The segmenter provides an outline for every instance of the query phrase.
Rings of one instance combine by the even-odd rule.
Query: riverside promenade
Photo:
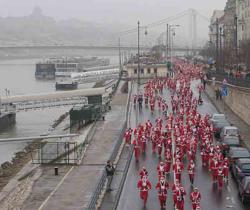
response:
[[[22,184],[19,184],[20,190],[14,193],[10,193],[8,197],[0,203],[0,209],[15,209],[32,210],[36,209],[41,210],[51,210],[86,209],[87,206],[95,190],[97,184],[103,173],[106,162],[110,157],[118,139],[119,139],[125,123],[126,107],[128,94],[122,92],[122,87],[125,82],[121,82],[115,95],[113,96],[111,104],[111,110],[105,114],[105,121],[98,121],[96,125],[96,129],[92,139],[87,147],[80,165],[69,166],[71,165],[58,166],[59,172],[58,176],[54,176],[54,165],[42,165],[34,169],[30,175],[23,179]]]

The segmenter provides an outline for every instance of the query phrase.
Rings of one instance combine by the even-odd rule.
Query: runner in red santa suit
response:
[[[176,180],[172,187],[172,191],[173,197],[174,207],[176,207],[177,203],[177,197],[176,193],[177,191],[181,186],[180,182],[178,181],[180,180]]]
[[[178,179],[180,183],[181,180],[181,174],[184,168],[183,162],[182,164],[179,159],[176,159],[176,161],[173,165],[173,169],[175,173],[175,177],[177,181]]]
[[[200,209],[200,205],[201,195],[199,191],[198,192],[198,188],[195,187],[193,192],[191,192],[190,197],[191,203],[192,201],[192,206],[193,210],[195,210]]]
[[[151,98],[150,101],[150,108],[151,112],[154,112],[155,102],[153,98]]]
[[[143,177],[143,178],[138,181],[137,188],[139,189],[140,195],[140,197],[143,201],[145,207],[146,205],[146,204],[148,197],[148,193],[150,189],[151,191],[152,186],[150,182],[146,176]]]
[[[146,168],[146,167],[143,166],[140,172],[139,173],[140,178],[142,179],[144,177],[148,177],[148,172]]]
[[[147,140],[145,136],[142,136],[141,141],[141,149],[142,153],[145,153],[146,149]]]
[[[188,166],[188,172],[190,180],[191,185],[193,185],[194,181],[195,169],[195,164],[193,160],[190,160],[190,162]]]
[[[164,162],[161,161],[158,165],[157,168],[158,175],[158,179],[162,178],[160,177],[165,177],[165,173],[166,174]]]
[[[210,165],[210,169],[212,173],[212,178],[214,184],[217,180],[217,176],[219,164],[218,163],[217,158],[213,158],[213,160]]]
[[[154,134],[151,139],[152,145],[152,153],[155,153],[157,144],[157,138],[156,134]]]
[[[209,157],[207,153],[205,148],[203,148],[200,154],[201,154],[202,164],[202,166],[207,166],[208,165],[208,161]]]
[[[125,141],[127,145],[130,145],[131,143],[131,130],[129,129],[127,129],[124,135]]]
[[[159,139],[158,137],[157,145],[158,153],[158,157],[161,158],[162,151],[163,147],[163,141],[161,137]]]
[[[172,157],[171,150],[168,148],[165,152],[165,170],[166,174],[169,174],[170,172],[171,167]]]
[[[159,181],[156,186],[156,188],[158,191],[158,196],[161,208],[163,209],[164,208],[165,210],[167,198],[167,191],[169,187],[168,183],[167,182],[164,177],[161,177]]]
[[[139,160],[140,152],[140,147],[139,142],[135,139],[134,138],[132,145],[133,143],[134,149],[134,154],[136,162],[140,161]]]
[[[184,210],[184,200],[186,193],[185,189],[181,186],[182,187],[179,187],[176,191],[176,195],[177,201],[176,206],[178,210]]]
[[[223,186],[223,179],[224,177],[223,170],[222,166],[219,166],[217,174],[218,186],[219,190],[221,190]]]

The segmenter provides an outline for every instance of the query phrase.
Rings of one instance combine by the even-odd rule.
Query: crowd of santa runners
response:
[[[149,191],[155,186],[158,193],[160,207],[164,210],[169,199],[173,199],[175,209],[184,210],[184,204],[186,199],[190,199],[193,210],[201,210],[200,204],[202,197],[197,186],[194,185],[196,176],[196,156],[200,154],[202,162],[202,167],[206,167],[210,174],[212,183],[217,183],[219,191],[222,189],[224,183],[228,181],[229,163],[222,153],[220,147],[215,145],[213,139],[213,127],[209,120],[209,115],[202,115],[198,112],[199,98],[195,97],[191,87],[192,80],[199,80],[202,76],[202,66],[195,65],[182,61],[176,61],[174,77],[162,79],[156,79],[148,81],[143,87],[143,91],[133,98],[134,106],[145,107],[145,111],[156,112],[160,112],[162,115],[153,122],[149,120],[140,124],[136,127],[127,129],[125,133],[125,139],[126,143],[134,148],[134,156],[136,162],[140,161],[140,156],[147,152],[146,147],[151,147],[152,155],[157,155],[159,160],[158,165],[154,166],[157,171],[157,177],[152,177],[150,171],[143,167],[138,174],[138,183],[139,195],[146,207]],[[192,190],[189,196],[182,184],[183,170],[187,170]],[[168,191],[172,189],[172,198],[168,198]],[[168,91],[168,98],[164,98],[163,91]],[[202,84],[196,88],[198,89],[201,96]],[[152,186],[153,181],[158,184]],[[175,179],[170,181],[170,176]]]

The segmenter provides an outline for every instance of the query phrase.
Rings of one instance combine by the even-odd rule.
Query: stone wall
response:
[[[231,85],[228,85],[228,96],[225,97],[225,104],[236,114],[249,125],[250,125],[250,89],[248,88],[244,88]],[[221,87],[221,82],[216,82],[215,85],[209,84],[207,86],[207,92],[210,96],[211,97],[215,98],[215,89],[219,87]]]

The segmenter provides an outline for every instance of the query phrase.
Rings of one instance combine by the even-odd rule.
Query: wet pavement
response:
[[[147,210],[160,209],[157,193],[155,188],[157,181],[157,172],[156,168],[159,160],[156,154],[152,154],[151,148],[151,144],[149,141],[145,155],[140,157],[140,160],[137,164],[133,156],[129,169],[117,210],[142,210],[149,209]],[[211,177],[207,169],[202,169],[200,155],[196,154],[196,173],[194,185],[198,187],[202,195],[201,202],[201,210],[226,210],[230,209],[237,210],[250,210],[250,204],[243,206],[240,201],[236,184],[230,175],[229,183],[224,185],[223,190],[219,192],[216,185],[212,185]],[[148,201],[146,207],[143,207],[143,203],[139,196],[139,192],[137,188],[138,176],[139,171],[143,166],[145,166],[149,172],[149,179],[152,184],[152,189],[149,193]],[[185,209],[192,209],[190,200],[189,199],[191,188],[187,172],[187,161],[185,161],[185,168],[182,177],[182,183],[187,193],[185,200]],[[144,122],[149,119],[152,122],[162,114],[157,110],[152,114],[145,106],[140,113],[140,122]],[[204,104],[199,107],[200,114],[212,114],[217,112],[216,108],[211,103],[208,98],[204,95]],[[173,204],[172,194],[171,190],[168,190],[167,204],[166,209],[174,209]],[[173,183],[173,173],[171,173],[167,179],[171,187]],[[132,128],[135,124],[135,109],[132,109]],[[196,96],[197,94],[196,88],[197,82],[194,82],[191,86]],[[169,92],[164,90],[164,99],[169,100]]]

